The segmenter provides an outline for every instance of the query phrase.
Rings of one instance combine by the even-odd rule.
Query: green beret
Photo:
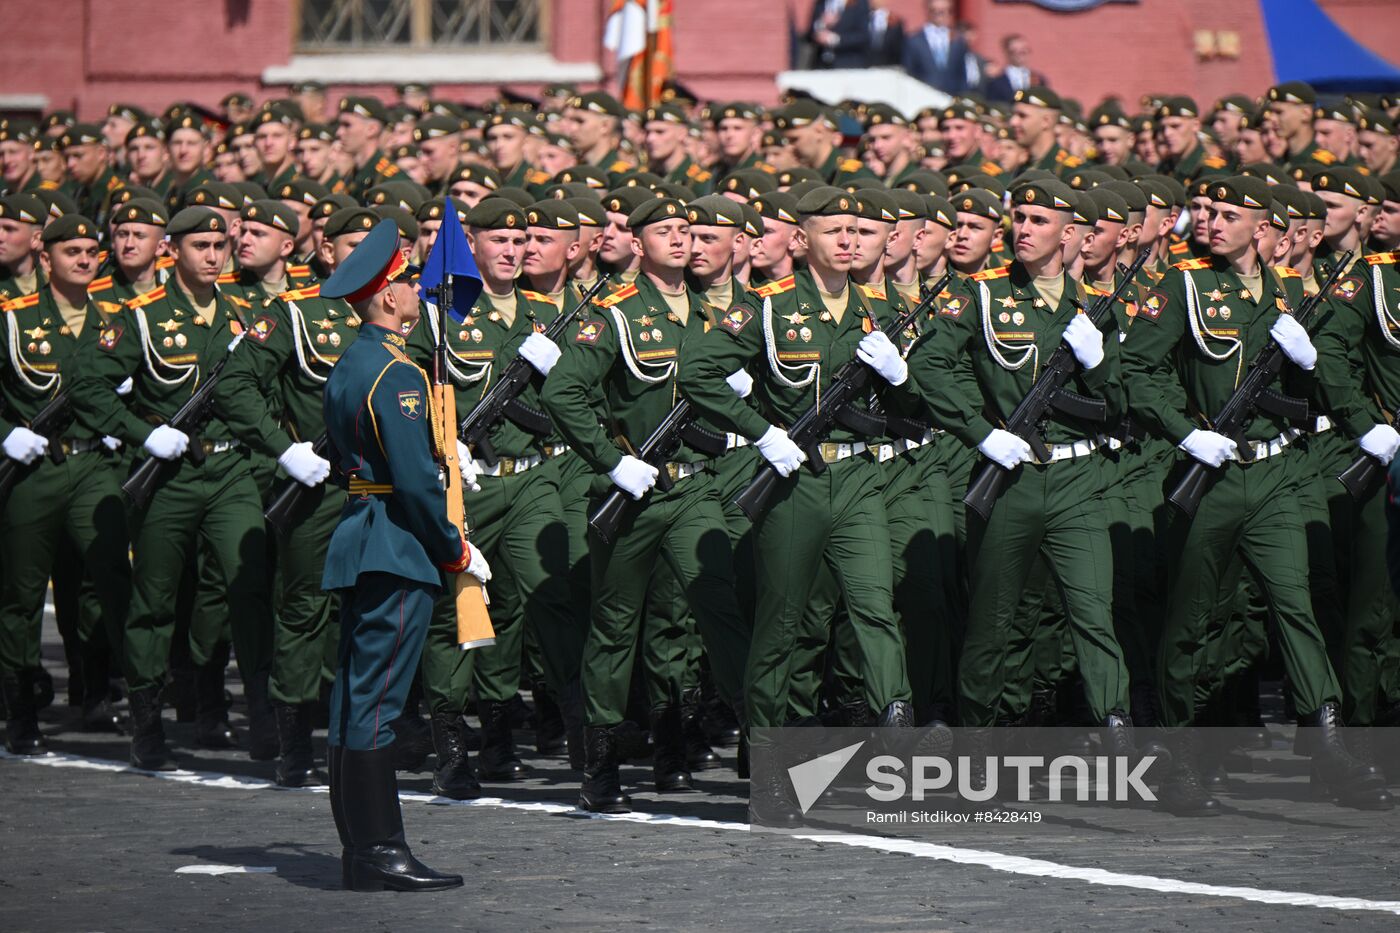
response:
[[[501,186],[501,180],[499,175],[494,169],[476,165],[466,164],[460,166],[449,179],[448,187],[458,182],[467,182],[474,183],[493,191],[498,190]]]
[[[798,202],[799,213],[803,219],[815,216],[824,216],[857,215],[860,210],[859,201],[855,196],[839,188],[827,185],[818,187],[802,196]]]
[[[1174,196],[1170,187],[1152,177],[1135,178],[1131,183],[1137,185],[1146,195],[1147,205],[1161,209],[1168,209],[1174,204]]]
[[[37,225],[45,223],[48,218],[48,207],[42,199],[30,193],[16,193],[0,200],[0,218],[24,223]]]
[[[486,230],[507,229],[524,231],[528,224],[524,209],[508,199],[492,196],[482,200],[468,212],[466,222],[469,227]]]
[[[233,92],[224,96],[220,102],[220,106],[226,109],[231,105],[247,106],[251,106],[254,102],[251,96],[243,92]]]
[[[165,227],[170,217],[164,207],[156,199],[135,198],[114,209],[108,224],[113,227],[128,223],[139,223]]]
[[[1390,135],[1395,133],[1395,122],[1386,112],[1372,111],[1361,116],[1358,122],[1359,128],[1364,131],[1370,131]]]
[[[61,242],[79,239],[90,239],[96,241],[98,237],[98,228],[94,222],[80,214],[69,214],[50,222],[41,235],[42,242],[46,246]]]
[[[1037,84],[1017,91],[1013,98],[1013,103],[1024,103],[1045,108],[1059,110],[1063,109],[1063,104],[1059,94],[1048,88]]]
[[[78,213],[78,209],[75,201],[67,195],[56,189],[39,188],[31,193],[46,204],[48,214],[51,218]]]
[[[255,200],[260,200],[268,197],[268,192],[255,182],[248,180],[232,183],[234,188],[239,191],[243,199],[242,206]]]
[[[1011,204],[1042,207],[1060,211],[1073,211],[1075,198],[1072,189],[1057,180],[1047,179],[1034,181],[1024,184],[1019,184],[1012,192]]]
[[[59,145],[61,150],[80,145],[103,144],[102,128],[94,124],[79,123],[73,125],[61,136]]]
[[[1311,185],[1314,178],[1324,167],[1318,164],[1306,162],[1290,167],[1287,172],[1289,178],[1296,184],[1307,183]],[[1248,171],[1249,166],[1245,166],[1242,172],[1248,174],[1254,174]]]
[[[610,187],[608,174],[601,169],[590,165],[578,165],[559,171],[551,181],[559,183],[583,183],[592,188],[605,190]]]
[[[428,221],[439,221],[443,219],[445,208],[445,200],[441,198],[427,201],[418,209],[414,218],[421,223]],[[454,198],[449,198],[451,203],[461,222],[465,222],[466,217],[470,210],[461,200]]]
[[[647,202],[657,199],[656,193],[649,188],[622,187],[609,192],[603,197],[602,202],[605,208],[609,212],[629,215],[638,208]]]
[[[328,124],[305,124],[299,130],[297,136],[298,140],[315,140],[330,143],[335,141],[335,128]]]
[[[110,105],[107,111],[107,116],[114,116],[134,122],[149,120],[149,115],[141,108],[131,104],[121,103],[115,103]]]
[[[928,219],[928,208],[924,196],[906,189],[892,189],[885,193],[895,204],[899,220]]]
[[[318,200],[312,207],[311,215],[312,219],[328,218],[340,210],[358,207],[358,202],[348,195],[342,194],[330,194]]]
[[[203,206],[208,207],[216,207],[227,210],[240,210],[245,202],[242,192],[229,182],[208,181],[187,192],[183,200],[183,207]]]
[[[977,123],[981,121],[984,111],[972,99],[965,98],[956,98],[936,114],[941,121],[960,120]]]
[[[1367,199],[1366,188],[1358,171],[1351,167],[1338,165],[1328,167],[1316,173],[1311,183],[1315,192],[1330,192],[1350,196],[1364,201]]]
[[[1381,184],[1384,192],[1384,200],[1392,202],[1400,202],[1400,170],[1396,170],[1380,176],[1378,180]]]
[[[897,204],[887,191],[875,188],[862,188],[855,192],[857,200],[857,215],[864,219],[893,224],[900,219]]]
[[[304,80],[291,85],[289,89],[291,93],[298,94],[321,92],[326,91],[326,86],[323,82],[316,80]]]
[[[159,193],[148,187],[136,185],[127,185],[114,191],[111,200],[111,207],[114,208],[135,199],[140,198],[161,202],[162,198]]]
[[[250,122],[250,126],[255,129],[266,124],[279,124],[289,127],[300,122],[299,116],[292,111],[290,107],[276,102],[271,102],[263,106]]]
[[[380,217],[394,222],[403,238],[414,241],[419,235],[419,226],[412,213],[407,209],[394,205],[380,205],[371,207],[371,211]]]
[[[350,96],[342,99],[338,109],[338,113],[352,113],[364,118],[386,124],[390,122],[388,110],[382,101],[374,97],[366,96]]]
[[[1356,123],[1356,113],[1349,103],[1339,100],[1335,100],[1325,103],[1321,103],[1314,108],[1314,120],[1328,119],[1351,124]]]
[[[689,123],[685,110],[679,105],[672,103],[662,103],[650,108],[645,111],[644,118],[645,123],[656,121],[685,126]]]
[[[743,205],[730,198],[717,194],[695,199],[687,205],[687,216],[690,223],[695,225],[743,228],[744,218]]]
[[[899,187],[921,194],[945,197],[949,194],[949,188],[945,175],[926,169],[917,169],[906,174]]]
[[[571,108],[587,110],[596,113],[621,118],[626,116],[626,110],[614,97],[604,91],[591,91],[586,93],[572,97],[566,105]]]
[[[77,121],[75,116],[71,111],[59,110],[47,114],[41,122],[40,127],[43,132],[59,127],[68,128],[76,125]]]
[[[1154,111],[1155,117],[1160,120],[1169,117],[1199,117],[1199,110],[1194,100],[1186,96],[1172,96],[1164,99]]]
[[[754,121],[760,120],[762,113],[762,109],[754,104],[746,102],[730,102],[718,106],[711,109],[710,117],[716,124],[723,119],[740,119]]]
[[[1282,101],[1294,103],[1313,105],[1317,100],[1316,92],[1309,84],[1299,81],[1289,81],[1270,87],[1266,96],[1269,101]]]
[[[152,122],[148,121],[144,121],[134,124],[127,134],[123,142],[124,147],[130,144],[134,141],[141,138],[151,138],[162,144],[165,142],[165,134],[161,128]]]
[[[1309,208],[1305,192],[1291,185],[1279,185],[1270,190],[1276,205],[1281,206],[1289,221],[1305,220],[1308,216]]]
[[[773,175],[760,169],[742,169],[732,172],[719,182],[718,190],[731,192],[752,199],[777,190],[782,183],[780,178],[776,179]]]
[[[1113,191],[1103,187],[1098,187],[1081,192],[1093,201],[1098,211],[1098,219],[1115,223],[1124,224],[1128,222],[1130,210],[1128,203],[1119,195]]]
[[[798,201],[788,192],[774,191],[759,196],[750,202],[762,218],[792,224],[797,224],[799,220]]]
[[[751,202],[745,202],[737,205],[743,216],[743,231],[748,235],[754,237],[762,236],[764,232],[764,219]]]
[[[1368,205],[1380,206],[1386,198],[1385,188],[1379,179],[1371,175],[1358,173]]]
[[[1307,206],[1307,220],[1321,220],[1325,221],[1327,213],[1327,204],[1315,192],[1302,192],[1306,198]]]
[[[420,142],[429,139],[439,138],[459,133],[462,131],[461,120],[445,115],[430,115],[418,120],[414,129],[414,140]]]
[[[631,170],[619,176],[617,180],[617,187],[632,187],[641,186],[654,189],[666,180],[659,175],[643,170]]]
[[[918,195],[924,203],[927,218],[951,231],[956,228],[956,211],[951,201],[944,197],[933,195]]]
[[[563,199],[574,198],[590,199],[597,203],[601,203],[601,197],[600,192],[584,184],[575,182],[573,183],[555,183],[548,185],[545,189],[545,196]]]
[[[1103,104],[1092,111],[1089,116],[1089,123],[1090,127],[1111,126],[1129,130],[1133,129],[1131,120],[1120,108],[1113,104]]]
[[[526,207],[525,211],[528,226],[554,230],[577,230],[579,225],[577,210],[565,201],[554,199],[539,200]]]
[[[327,239],[333,239],[343,234],[365,232],[372,230],[380,220],[379,216],[368,209],[353,205],[337,209],[330,215],[323,230],[323,236]]]
[[[200,232],[210,232],[227,233],[227,227],[222,216],[207,207],[185,207],[169,220],[166,229],[168,236],[173,237]]]
[[[1210,186],[1209,196],[1215,201],[1255,210],[1267,210],[1273,198],[1270,186],[1260,178],[1242,175],[1237,175],[1215,180]]]
[[[993,219],[999,221],[1004,215],[1003,203],[1001,198],[984,189],[972,188],[948,199],[957,213],[969,213]]]
[[[799,203],[805,195],[812,191],[828,187],[823,180],[808,180],[800,181],[786,189],[787,193],[791,194]]]
[[[529,130],[533,124],[533,117],[526,111],[512,109],[496,113],[487,117],[484,128],[489,129],[493,127],[507,125]]]
[[[837,121],[831,110],[815,100],[807,98],[795,101],[777,112],[774,116],[774,126],[780,130],[786,130],[820,122],[832,129],[837,128]]]
[[[591,194],[584,196],[576,196],[565,198],[564,202],[572,207],[577,212],[579,227],[595,227],[600,228],[606,225],[606,210],[600,200]]]
[[[233,123],[226,129],[224,140],[226,143],[244,135],[251,135],[252,131],[249,125],[242,123]]]
[[[1142,188],[1130,181],[1113,180],[1098,186],[1116,194],[1125,201],[1130,212],[1139,213],[1145,212],[1148,202],[1148,195]]]
[[[1067,184],[1074,190],[1089,190],[1114,179],[1107,174],[1091,168],[1074,170],[1067,180]]]
[[[37,128],[34,124],[27,121],[9,120],[2,120],[0,124],[0,142],[11,141],[27,144],[33,143],[38,133]]]
[[[824,176],[814,169],[803,167],[798,167],[780,172],[777,177],[777,188],[788,188],[801,181],[813,180],[825,182]]]
[[[271,194],[278,200],[299,202],[308,206],[312,206],[322,199],[328,196],[329,192],[326,187],[315,181],[304,177],[298,177],[278,186]]]
[[[502,198],[511,201],[521,208],[527,208],[538,200],[536,196],[521,188],[513,186],[505,186],[493,192],[492,197]]]
[[[999,198],[1006,194],[1007,188],[1003,182],[994,177],[979,173],[967,176],[950,185],[950,197],[970,188],[977,188],[989,191]]]
[[[894,125],[904,127],[909,125],[908,119],[894,107],[884,103],[876,103],[870,105],[866,110],[864,127],[867,131],[872,127],[880,125]]]
[[[1100,215],[1096,202],[1090,197],[1088,191],[1078,191],[1071,189],[1073,207],[1072,212],[1073,222],[1080,225],[1092,226],[1096,223]]]
[[[1290,180],[1290,172],[1273,163],[1263,162],[1246,164],[1240,167],[1239,174],[1245,175],[1263,180],[1270,185],[1285,183]]]
[[[631,229],[635,230],[654,223],[675,219],[689,220],[684,206],[677,198],[655,197],[637,207],[628,215],[627,226]]]
[[[295,211],[287,205],[278,200],[262,199],[245,206],[241,213],[242,220],[259,223],[275,228],[293,237],[297,235],[299,224],[299,219]]]
[[[379,206],[391,206],[403,210],[411,215],[417,211],[427,199],[412,183],[404,181],[387,181],[374,186],[365,191],[363,198],[366,206],[373,208]]]
[[[678,183],[662,181],[651,189],[659,196],[671,198],[684,202],[688,202],[695,199],[697,195],[695,191],[689,187]]]
[[[545,86],[541,91],[542,95],[547,97],[564,96],[571,96],[577,94],[577,90],[576,86],[570,83],[562,82],[555,82]]]
[[[1225,111],[1243,115],[1248,115],[1253,111],[1254,107],[1253,101],[1244,95],[1235,94],[1226,96],[1217,101],[1214,107],[1215,112]]]

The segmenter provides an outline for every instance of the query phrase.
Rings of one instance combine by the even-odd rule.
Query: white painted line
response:
[[[246,866],[203,864],[183,866],[174,870],[178,874],[217,876],[229,874],[247,874],[276,873],[278,869],[274,866]]]
[[[901,854],[1031,877],[1048,878],[1163,893],[1238,899],[1262,904],[1354,911],[1382,912],[1400,915],[1400,901],[1342,897],[1246,887],[1221,886],[1146,875],[1126,874],[986,851],[908,840],[852,834],[783,834],[789,838]],[[146,772],[119,762],[51,752],[43,756],[16,756],[0,749],[0,759],[48,767],[135,774],[164,780],[220,789],[252,791],[275,790],[287,793],[328,793],[325,787],[293,789],[278,788],[271,782],[213,772]],[[561,804],[520,802],[488,797],[463,802],[422,793],[400,792],[402,801],[438,806],[508,809],[552,815],[570,814],[591,819],[654,825],[747,832],[751,829],[747,823],[701,819],[662,813],[588,814],[575,807]],[[193,868],[240,871],[242,867],[220,866],[187,866]]]

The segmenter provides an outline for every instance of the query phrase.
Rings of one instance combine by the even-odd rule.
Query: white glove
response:
[[[101,439],[102,444],[111,452],[116,452],[122,447],[122,441],[118,438],[111,436],[104,435]]]
[[[1077,313],[1063,332],[1063,341],[1070,347],[1083,369],[1092,370],[1104,360],[1103,335],[1093,324],[1087,315]]]
[[[475,577],[483,584],[491,580],[492,574],[490,566],[482,551],[468,542],[471,557],[465,572]]]
[[[120,384],[116,387],[115,392],[120,398],[130,394],[133,390],[134,386],[134,378],[129,376]]]
[[[1021,463],[1033,461],[1031,447],[1029,443],[1015,434],[999,428],[994,428],[978,446],[978,450],[984,455],[1008,470],[1013,469]]]
[[[1290,314],[1280,314],[1270,330],[1270,334],[1280,346],[1291,361],[1305,370],[1312,370],[1316,364],[1317,352],[1310,339],[1306,329]]]
[[[329,476],[331,467],[329,461],[314,453],[312,442],[300,442],[290,445],[278,458],[278,463],[289,476],[306,486],[313,487],[323,482]]]
[[[146,439],[143,445],[145,450],[154,457],[165,460],[172,460],[181,457],[188,448],[189,438],[185,433],[165,425],[159,425],[153,429]]]
[[[875,330],[866,335],[860,342],[857,349],[857,357],[877,372],[886,382],[896,386],[903,384],[908,379],[908,368],[898,349],[882,331]]]
[[[1212,467],[1218,467],[1226,460],[1237,454],[1237,444],[1224,435],[1208,430],[1196,429],[1191,432],[1178,446],[1200,462]]]
[[[519,355],[524,358],[539,374],[547,376],[553,367],[561,357],[561,351],[555,343],[541,333],[536,332],[530,334],[521,345],[519,349]]]
[[[16,426],[6,437],[3,442],[3,449],[6,456],[23,464],[28,465],[47,453],[49,443],[48,439],[22,426]]]
[[[780,476],[787,477],[797,470],[807,458],[806,454],[790,439],[786,431],[775,426],[770,426],[763,436],[754,443],[761,454],[776,469]]]
[[[654,486],[659,473],[658,469],[633,456],[624,455],[616,467],[608,474],[612,482],[635,499],[639,500]]]
[[[740,369],[726,378],[726,382],[739,398],[746,398],[752,393],[754,384],[752,376],[744,369]]]
[[[1359,439],[1359,444],[1362,450],[1386,465],[1390,463],[1400,446],[1400,433],[1394,428],[1386,424],[1377,424]]]
[[[457,440],[457,452],[459,464],[459,471],[465,488],[473,492],[480,492],[481,488],[478,481],[480,472],[467,446],[461,440]]]

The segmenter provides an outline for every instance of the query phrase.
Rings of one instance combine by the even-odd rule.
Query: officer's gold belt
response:
[[[665,466],[665,471],[672,482],[691,476],[702,471],[709,466],[710,461],[703,460],[691,463],[667,462]]]
[[[351,477],[348,484],[348,490],[350,494],[363,496],[372,495],[388,495],[393,493],[393,484],[371,482],[361,479]]]

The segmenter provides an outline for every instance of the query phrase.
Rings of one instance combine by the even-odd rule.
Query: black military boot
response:
[[[793,829],[803,824],[803,814],[788,776],[788,763],[775,750],[760,748],[760,767],[751,768],[749,809],[751,822],[766,827],[780,829]]]
[[[327,765],[329,780],[329,796],[333,817],[342,848],[341,858],[342,876],[342,884],[347,890],[352,886],[351,865],[353,854],[353,846],[344,812],[343,799],[343,775],[340,764],[342,758],[343,746],[327,746]]]
[[[437,758],[432,787],[434,794],[460,800],[474,799],[481,796],[482,789],[471,763],[463,735],[463,721],[460,714],[439,712],[433,715],[431,722],[432,735]]]
[[[146,688],[130,692],[131,726],[132,738],[130,752],[130,764],[141,770],[158,771],[176,770],[171,751],[166,743],[161,717],[160,688]]]
[[[621,791],[615,727],[590,727],[585,728],[585,767],[579,802],[581,808],[591,812],[617,814],[631,812],[631,799]]]
[[[481,780],[504,782],[511,782],[522,778],[528,770],[517,754],[512,731],[512,703],[508,701],[478,701],[478,714],[482,724],[482,746],[478,756],[478,773]]]
[[[584,716],[581,683],[576,679],[566,685],[560,700],[561,714],[563,718],[568,748],[568,759],[571,770],[583,771],[585,764]]]
[[[48,749],[38,724],[38,709],[35,697],[32,671],[27,669],[15,672],[5,677],[3,690],[6,707],[6,747],[9,752],[20,755],[43,755]]]
[[[337,781],[342,787],[342,813],[352,845],[349,873],[350,888],[357,891],[427,891],[462,886],[463,876],[437,872],[416,860],[406,843],[398,797],[393,751],[391,746],[369,750],[342,749],[337,770]]]
[[[209,749],[229,749],[240,747],[239,737],[227,717],[231,702],[225,688],[226,657],[217,657],[196,670],[195,677],[196,724],[195,742],[198,747]]]
[[[1131,761],[1135,759],[1138,753],[1134,741],[1132,729],[1133,723],[1132,719],[1120,710],[1114,710],[1109,713],[1102,724],[1101,736],[1103,753],[1112,758],[1123,758]]]
[[[1205,786],[1199,772],[1201,748],[1200,728],[1187,726],[1171,737],[1172,766],[1159,786],[1157,808],[1177,816],[1218,816],[1221,811],[1221,805]]]
[[[915,719],[912,705],[905,700],[895,700],[886,706],[877,719],[876,723],[877,727],[902,728],[907,728],[911,729],[915,727]]]
[[[170,676],[163,693],[164,702],[175,710],[176,723],[188,723],[196,721],[196,691],[197,671],[190,666],[172,664]]]
[[[1319,710],[1300,721],[1300,726],[1311,731],[1307,739],[1313,759],[1312,781],[1333,796],[1340,805],[1365,810],[1389,810],[1393,808],[1393,799],[1386,788],[1384,776],[1374,765],[1358,760],[1348,751],[1337,704],[1327,702]]]
[[[681,710],[678,705],[670,704],[651,712],[650,720],[653,745],[653,775],[657,792],[662,793],[688,791],[693,789],[692,777],[686,766],[686,745],[683,731]]]
[[[539,754],[545,756],[553,756],[562,754],[567,751],[566,729],[560,706],[543,681],[532,684],[531,691],[534,702],[534,711],[532,719],[536,749]]]
[[[249,759],[256,761],[269,761],[278,757],[280,750],[276,716],[269,693],[269,672],[257,672],[245,682],[245,694],[248,705],[248,731],[247,742]]]
[[[278,728],[280,757],[275,776],[276,785],[287,787],[303,787],[320,786],[324,784],[323,776],[316,770],[312,738],[312,711],[310,703],[294,705],[276,702],[274,706]]]
[[[737,747],[741,736],[738,718],[729,705],[716,695],[710,695],[706,688],[702,687],[703,706],[702,711],[702,721],[709,744],[715,747]]]
[[[685,747],[685,762],[688,770],[693,772],[718,769],[722,767],[722,761],[710,746],[706,737],[702,719],[702,697],[699,687],[681,692],[681,704],[680,708],[681,724]]]

